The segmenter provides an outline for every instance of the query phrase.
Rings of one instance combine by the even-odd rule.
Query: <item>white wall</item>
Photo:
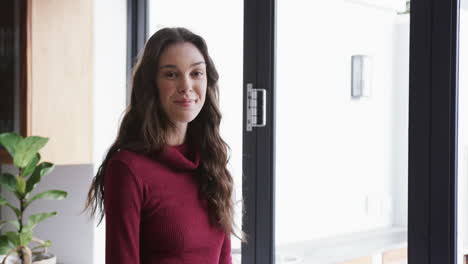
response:
[[[397,226],[406,227],[408,222],[408,142],[409,102],[409,33],[409,14],[398,16],[395,21],[394,58],[394,64],[393,68],[394,74],[394,82],[392,96],[392,109],[393,125],[392,142],[395,143],[392,148],[391,186],[393,215],[393,225]]]
[[[391,210],[405,210],[391,204],[408,202],[391,198],[396,190],[406,191],[403,180],[396,183],[396,179],[406,179],[407,173],[405,166],[407,149],[406,139],[407,135],[407,112],[395,101],[403,99],[400,95],[408,92],[408,86],[403,84],[404,75],[397,84],[395,68],[399,54],[395,47],[397,41],[395,33],[396,11],[351,1],[302,1],[301,4],[278,0],[277,101],[276,233],[278,244],[315,239],[343,233],[364,231],[372,228],[393,226],[396,221],[404,225],[404,214],[396,215]],[[363,54],[372,56],[373,66],[372,87],[370,97],[359,100],[350,99],[351,55]],[[368,199],[370,212],[366,215],[366,199]]]
[[[126,82],[127,18],[126,0],[94,0],[94,7],[94,102],[93,139],[94,137],[93,154],[94,165],[93,176],[97,170],[105,156],[107,150],[116,138],[119,123],[126,104]],[[103,264],[105,260],[105,217],[100,226],[94,229],[94,240],[92,240],[94,247],[94,264]],[[93,225],[96,226],[97,222]]]

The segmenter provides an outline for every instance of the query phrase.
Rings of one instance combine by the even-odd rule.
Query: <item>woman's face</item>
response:
[[[203,56],[196,46],[188,42],[169,45],[163,52],[160,57],[158,65],[156,83],[159,94],[162,107],[169,119],[177,126],[186,126],[188,122],[194,120],[199,113],[205,101],[207,86],[206,64]]]

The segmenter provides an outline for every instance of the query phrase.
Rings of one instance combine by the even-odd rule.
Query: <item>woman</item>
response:
[[[135,67],[133,75],[131,101],[122,120],[117,139],[110,148],[92,183],[88,196],[86,207],[94,215],[99,205],[101,220],[106,214],[106,264],[207,263],[231,263],[230,234],[234,234],[232,193],[234,181],[226,167],[228,160],[227,151],[228,147],[219,134],[221,116],[218,106],[218,74],[210,57],[204,39],[183,28],[166,28],[158,31],[147,41],[142,55]]]

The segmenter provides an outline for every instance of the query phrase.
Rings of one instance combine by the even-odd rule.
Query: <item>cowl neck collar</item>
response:
[[[163,163],[169,167],[175,170],[191,171],[197,169],[199,165],[200,159],[200,155],[199,151],[195,148],[190,147],[186,144],[175,146],[166,146],[158,156],[158,159]]]

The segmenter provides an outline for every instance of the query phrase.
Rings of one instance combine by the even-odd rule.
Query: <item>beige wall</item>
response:
[[[44,159],[52,161],[57,164],[90,164],[92,160],[92,116],[93,46],[92,38],[93,34],[93,17],[92,0],[29,0],[29,34],[28,48],[29,56],[28,93],[28,110],[27,131],[28,135],[37,135],[49,138],[49,142],[41,153]]]

